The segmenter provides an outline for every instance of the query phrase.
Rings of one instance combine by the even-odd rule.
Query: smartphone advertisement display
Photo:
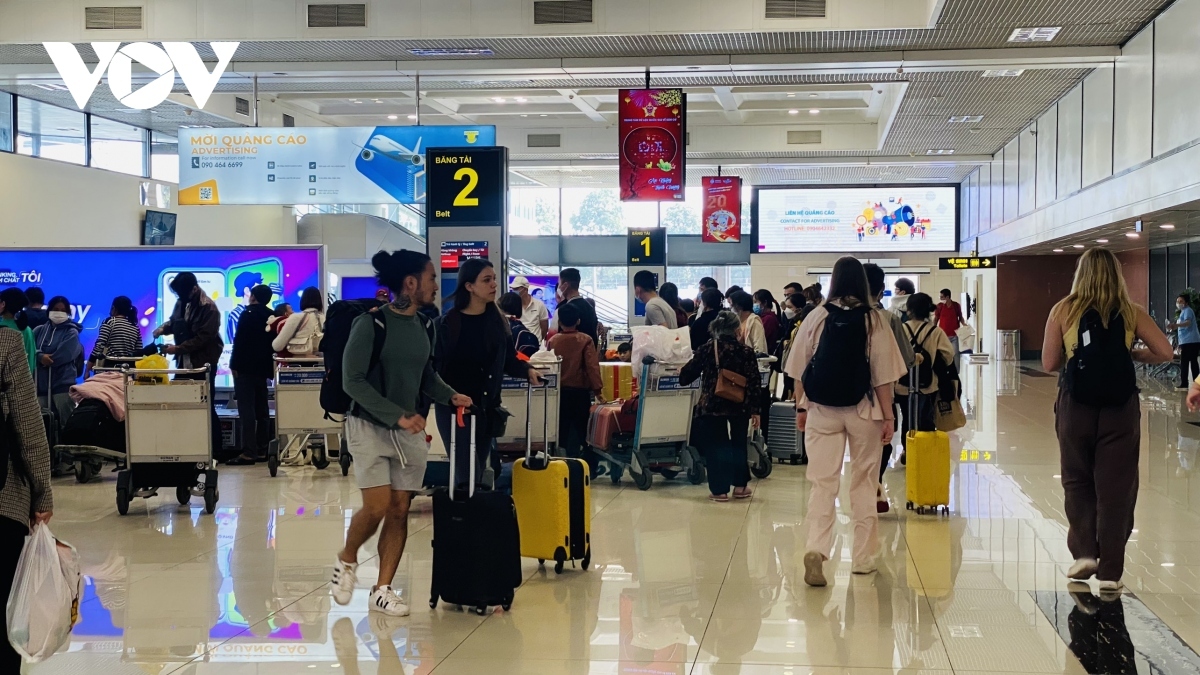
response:
[[[757,189],[756,227],[759,253],[836,252],[928,252],[957,250],[957,191],[956,187],[887,186],[859,188],[805,188]]]
[[[72,306],[72,320],[80,325],[85,357],[90,355],[101,324],[108,316],[115,296],[128,296],[136,307],[144,344],[153,341],[152,331],[169,319],[177,298],[168,286],[179,272],[189,271],[195,274],[203,292],[213,298],[221,312],[219,333],[225,345],[218,372],[217,386],[230,386],[228,363],[238,320],[249,301],[249,289],[263,283],[275,291],[271,307],[285,301],[298,311],[302,289],[311,286],[321,288],[322,257],[320,247],[220,249],[152,248],[130,249],[6,249],[0,264],[0,287],[40,287],[48,299],[59,294],[67,297]]]
[[[686,132],[686,96],[681,89],[620,89],[618,100],[619,124],[619,170],[620,200],[625,201],[684,201],[684,188]]]
[[[426,194],[425,152],[430,147],[487,147],[495,145],[495,126],[465,126],[295,127],[282,128],[186,129],[179,130],[179,201],[180,205],[259,204],[333,204],[424,203]]]

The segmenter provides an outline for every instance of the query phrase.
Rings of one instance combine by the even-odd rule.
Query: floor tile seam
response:
[[[702,648],[716,611],[728,580],[733,558],[737,551],[745,532],[750,513],[750,504],[747,503],[744,508],[742,525],[738,531],[738,535],[731,546],[725,572],[719,585],[719,589],[708,618],[705,623],[705,628],[697,643],[696,652],[689,669],[689,674],[697,667]]]

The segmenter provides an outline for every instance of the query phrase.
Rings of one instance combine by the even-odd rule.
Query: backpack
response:
[[[845,309],[828,302],[825,306],[828,313],[816,351],[806,368],[801,378],[806,396],[818,404],[837,407],[856,406],[871,390],[871,375],[868,353],[867,316],[873,309],[865,305],[850,309]]]
[[[1074,355],[1067,361],[1063,381],[1073,399],[1080,403],[1097,406],[1112,406],[1125,404],[1137,391],[1136,374],[1130,349],[1126,342],[1126,329],[1123,318],[1119,311],[1115,312],[1105,328],[1098,310],[1089,309],[1080,318],[1077,337],[1078,341]]]
[[[324,329],[319,348],[323,355],[325,372],[320,392],[320,403],[327,419],[336,421],[331,415],[347,415],[355,403],[343,388],[343,376],[342,361],[353,322],[358,316],[381,308],[384,303],[371,299],[336,301],[330,305],[326,314]],[[378,365],[386,337],[386,323],[382,317],[376,316],[373,322],[374,336],[368,371],[372,370]],[[432,350],[434,338],[433,322],[421,312],[416,312],[428,334]]]
[[[905,323],[904,328],[910,339],[910,343],[915,355],[921,356],[921,361],[917,368],[917,390],[925,389],[931,385],[934,372],[934,360],[923,345],[924,340],[930,335],[934,325],[927,323],[917,329],[915,335],[909,326]],[[910,380],[910,374],[906,373],[899,380],[899,384],[907,388],[911,387]]]

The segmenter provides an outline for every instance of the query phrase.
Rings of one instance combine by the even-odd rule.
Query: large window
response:
[[[138,176],[146,175],[146,130],[141,128],[97,117],[91,117],[91,166],[95,167]]]
[[[555,188],[515,188],[510,190],[509,219],[509,232],[513,235],[538,236],[559,234],[559,190]]]
[[[82,165],[86,163],[85,132],[87,120],[85,113],[72,111],[24,98],[18,98],[18,125],[16,143],[17,152],[27,155],[69,162]]]
[[[562,235],[619,235],[630,229],[658,226],[658,204],[654,202],[620,202],[618,189],[598,188],[565,188],[561,190],[562,210]]]
[[[700,235],[702,231],[703,196],[702,191],[698,186],[685,190],[685,202],[661,202],[661,225],[667,228],[668,234],[692,235]]]
[[[625,266],[603,267],[580,267],[581,280],[580,287],[581,291],[595,299],[597,315],[601,322],[611,325],[618,324],[622,325],[628,322],[628,270]]]
[[[173,182],[178,182],[179,171],[178,154],[178,135],[154,131],[151,134],[150,161],[150,177],[154,179]]]
[[[0,151],[12,152],[12,105],[13,97],[7,93],[0,92]]]

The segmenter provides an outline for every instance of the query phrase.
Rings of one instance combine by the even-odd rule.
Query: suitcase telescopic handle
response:
[[[530,465],[532,457],[532,396],[534,388],[533,383],[528,383],[526,387],[527,397],[525,434],[526,440],[526,468],[534,468]],[[549,444],[548,440],[549,426],[548,416],[549,408],[549,398],[550,386],[548,381],[544,379],[540,388],[543,390],[543,450],[547,456],[547,465],[549,458]]]
[[[914,359],[914,363],[909,372],[908,403],[908,408],[905,412],[908,417],[908,423],[909,429],[914,431],[918,430],[917,419],[919,388],[918,370],[919,366]]]
[[[456,450],[457,428],[466,428],[465,415],[469,410],[465,407],[456,407],[455,414],[456,428],[452,429],[449,435],[449,446],[448,450],[449,460],[449,498],[453,501],[456,488],[455,474],[456,460]],[[470,435],[468,444],[469,450],[469,469],[468,498],[473,497],[475,489],[476,435],[476,428],[478,417],[476,410],[472,407],[470,422]]]

